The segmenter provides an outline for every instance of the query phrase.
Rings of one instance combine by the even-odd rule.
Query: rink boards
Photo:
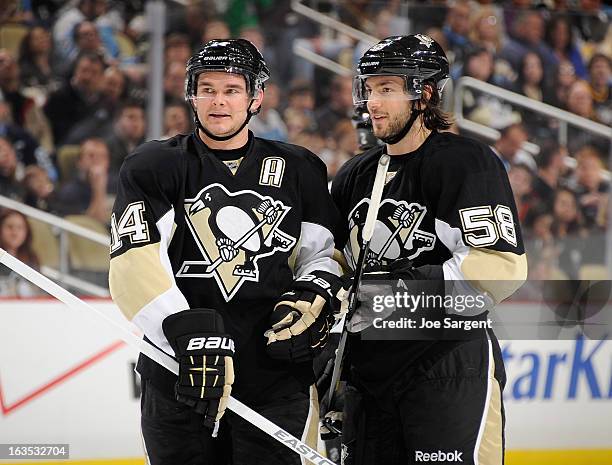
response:
[[[0,444],[70,444],[70,463],[97,464],[110,463],[143,464],[139,428],[139,385],[133,370],[138,354],[120,341],[108,326],[89,314],[76,312],[53,300],[0,300]],[[611,464],[612,458],[612,341],[597,341],[576,338],[562,341],[502,341],[508,379],[504,395],[506,411],[507,464]],[[91,304],[121,322],[123,318],[111,301],[91,299]],[[0,460],[0,463],[29,463],[25,460]],[[520,304],[523,312],[528,304]],[[47,463],[41,459],[31,463]]]

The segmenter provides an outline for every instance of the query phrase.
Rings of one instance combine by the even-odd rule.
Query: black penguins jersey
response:
[[[384,265],[401,258],[409,259],[427,277],[463,283],[463,291],[483,295],[492,306],[512,294],[526,278],[526,262],[516,208],[506,172],[500,161],[487,146],[474,140],[449,133],[432,132],[415,152],[391,157],[382,199],[366,263]],[[343,251],[349,265],[354,267],[359,253],[361,232],[365,219],[378,161],[385,147],[376,147],[350,160],[341,168],[332,185],[332,196],[339,209],[344,226],[338,236],[337,248]],[[358,336],[351,344],[356,365],[361,364],[368,377],[391,376],[436,344],[431,341],[367,341],[358,341]],[[388,353],[393,353],[395,362],[389,363]]]
[[[300,147],[256,138],[249,132],[249,141],[240,162],[231,163],[220,159],[207,148],[195,134],[177,136],[168,140],[145,143],[126,159],[121,169],[118,193],[111,218],[111,256],[109,282],[112,297],[125,315],[142,329],[147,339],[169,354],[174,354],[162,332],[162,321],[168,315],[191,308],[204,307],[216,309],[223,316],[226,330],[236,342],[236,381],[233,392],[244,398],[263,392],[280,379],[293,380],[295,388],[312,382],[311,366],[295,366],[271,360],[266,354],[264,333],[269,325],[269,316],[278,297],[290,288],[294,278],[318,269],[339,274],[338,264],[332,259],[334,244],[333,229],[337,222],[337,211],[327,190],[325,165],[315,155]],[[163,388],[171,391],[175,379],[170,373],[142,355],[138,370]]]

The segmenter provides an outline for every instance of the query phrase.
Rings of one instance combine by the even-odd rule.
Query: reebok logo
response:
[[[215,336],[205,338],[207,337],[197,337],[190,339],[187,347],[186,351],[206,349],[222,349],[229,350],[233,352],[235,351],[234,345],[234,341],[230,338]]]
[[[463,462],[462,456],[463,452],[460,452],[456,450],[452,452],[443,452],[438,450],[437,452],[429,452],[415,451],[415,462],[455,462],[459,463]]]

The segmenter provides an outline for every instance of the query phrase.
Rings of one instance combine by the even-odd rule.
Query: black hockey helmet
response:
[[[260,108],[251,111],[251,106],[258,92],[264,89],[264,83],[270,76],[270,72],[260,52],[250,41],[243,39],[237,39],[219,40],[215,39],[208,42],[194,55],[188,61],[186,70],[185,89],[185,97],[193,110],[196,126],[200,129],[209,137],[217,141],[229,140],[241,131],[248,123],[251,117],[259,112]],[[239,129],[232,134],[225,136],[216,136],[206,129],[199,120],[196,109],[192,100],[196,96],[197,86],[197,79],[200,74],[208,71],[212,72],[217,71],[238,74],[244,76],[251,100],[247,112],[247,117]]]
[[[219,71],[244,75],[248,90],[251,96],[264,87],[264,83],[270,76],[270,72],[261,53],[252,43],[244,39],[229,39],[227,40],[212,40],[208,42],[194,55],[188,60],[186,71],[185,92],[187,101],[196,94],[197,76],[203,72],[210,71]]]
[[[364,104],[369,99],[365,87],[365,82],[368,77],[379,75],[393,75],[405,77],[407,100],[415,100],[420,98],[422,94],[422,83],[427,80],[433,80],[441,92],[449,77],[449,62],[441,46],[431,38],[422,34],[412,34],[414,35],[388,37],[366,51],[360,60],[358,66],[358,75],[354,78],[353,97],[355,105]]]

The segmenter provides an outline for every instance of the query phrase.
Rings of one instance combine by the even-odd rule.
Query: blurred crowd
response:
[[[109,0],[38,1],[4,0],[0,9],[0,194],[60,216],[84,215],[103,225],[108,223],[119,170],[125,156],[147,137],[148,55],[151,46],[144,0],[115,1]],[[612,46],[611,9],[599,0],[415,1],[406,2],[398,0],[306,1],[302,3],[377,38],[412,32],[428,33],[443,46],[450,60],[453,81],[467,75],[608,126],[612,125]],[[371,46],[325,28],[291,11],[290,0],[193,0],[185,2],[166,2],[167,16],[164,51],[164,88],[163,138],[193,130],[191,110],[184,101],[185,63],[201,44],[213,38],[243,37],[253,42],[262,52],[272,71],[261,112],[250,125],[256,135],[306,146],[327,164],[330,181],[343,163],[359,152],[363,139],[357,136],[351,77],[336,75],[294,54],[294,46],[329,58],[352,70],[362,53]],[[461,111],[465,118],[499,131],[499,139],[487,141],[508,170],[528,248],[532,279],[580,278],[604,265],[610,179],[609,167],[610,140],[570,126],[472,88],[463,91],[459,110],[450,84],[445,91],[444,103],[446,111]],[[29,263],[38,267],[27,220],[21,213],[5,211],[0,217],[0,246]],[[525,150],[527,140],[535,150]]]

